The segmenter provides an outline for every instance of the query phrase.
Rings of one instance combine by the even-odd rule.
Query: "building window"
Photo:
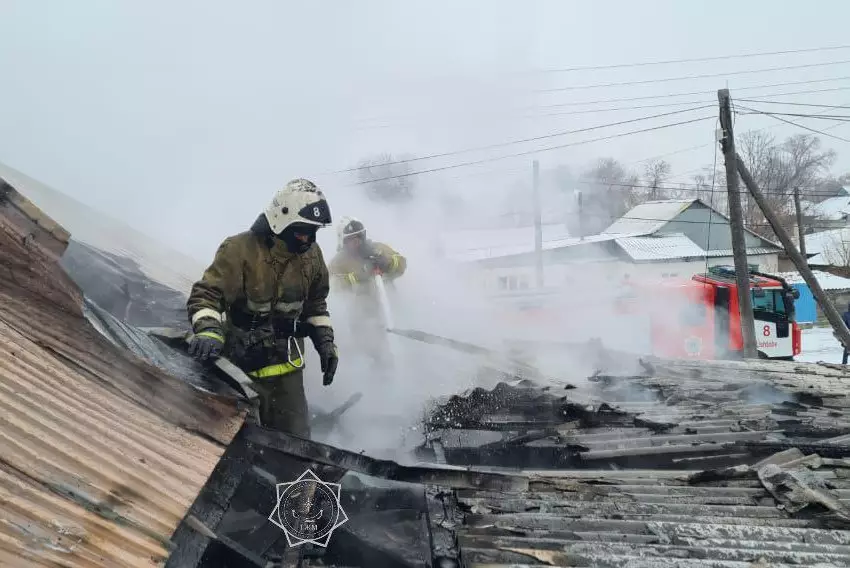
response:
[[[502,276],[498,277],[498,290],[524,290],[529,288],[529,284],[527,276],[523,275],[511,275],[507,276]]]

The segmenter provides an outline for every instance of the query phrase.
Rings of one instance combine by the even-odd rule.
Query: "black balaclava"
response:
[[[318,227],[309,225],[296,225],[289,226],[276,236],[286,245],[289,252],[297,254],[305,254],[316,241],[316,235]],[[303,242],[296,238],[295,233],[305,234],[309,235],[308,241]]]

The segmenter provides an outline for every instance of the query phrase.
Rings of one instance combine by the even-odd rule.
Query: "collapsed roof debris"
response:
[[[434,493],[432,509],[456,540],[445,536],[440,554],[465,566],[706,566],[797,565],[850,566],[850,519],[846,503],[850,496],[850,434],[850,397],[840,381],[847,376],[840,369],[794,363],[728,362],[701,363],[651,360],[642,362],[643,374],[618,376],[596,372],[585,389],[554,389],[523,380],[450,398],[431,412],[427,438],[418,455],[453,465],[477,463],[529,475],[529,491],[499,492],[471,489]],[[802,451],[821,448],[828,457]]]
[[[263,429],[245,418],[244,394],[194,365],[176,346],[181,338],[128,325],[118,307],[103,307],[82,293],[56,264],[68,244],[68,233],[8,185],[0,191],[0,503],[0,564],[26,565],[214,567],[267,565],[426,567],[552,566],[655,567],[850,566],[850,413],[843,368],[792,363],[637,361],[604,350],[598,343],[574,349],[604,365],[586,381],[542,386],[526,378],[452,397],[431,412],[418,459],[430,463],[400,464]],[[276,499],[275,484],[295,479],[309,466],[323,481],[343,483],[342,504],[350,520],[336,531],[327,548],[288,547],[281,531],[267,520]],[[360,398],[356,395],[337,410],[317,418],[315,423],[329,429]],[[149,325],[171,326],[167,310],[147,312]],[[511,360],[500,369],[521,367]],[[532,368],[521,376],[539,378]]]

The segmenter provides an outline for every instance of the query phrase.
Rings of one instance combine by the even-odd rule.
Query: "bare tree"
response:
[[[672,169],[670,164],[663,160],[656,159],[646,163],[644,167],[644,179],[646,200],[654,200],[663,199],[668,196],[667,190],[663,187],[664,183],[668,180]]]
[[[357,173],[358,183],[362,185],[371,199],[390,202],[400,202],[409,201],[414,196],[415,184],[412,174],[412,169],[409,162],[403,160],[410,158],[406,156],[395,157],[391,154],[387,153],[364,159],[358,165]]]
[[[603,230],[613,222],[627,212],[630,208],[644,200],[639,191],[640,181],[637,175],[629,171],[614,158],[605,158],[600,160],[583,176],[587,183],[583,186],[587,189],[583,194],[582,229],[585,234],[597,233]]]
[[[728,200],[726,191],[725,172],[719,168],[712,172],[712,167],[708,166],[703,169],[703,171],[692,176],[692,183],[685,188],[678,190],[674,195],[678,198],[696,198],[701,200],[714,209],[724,214],[728,213]]]
[[[758,131],[750,131],[739,136],[737,144],[739,152],[747,167],[764,193],[767,201],[779,217],[780,221],[787,230],[792,231],[795,225],[795,221],[792,194],[795,187],[800,187],[803,192],[815,186],[827,176],[836,156],[834,150],[821,150],[821,142],[816,136],[805,134],[795,135],[780,143],[767,133]],[[745,222],[750,229],[768,238],[775,239],[774,235],[762,213],[752,198],[746,193],[741,194]]]
[[[829,236],[823,247],[822,255],[827,263],[833,266],[845,269],[850,268],[850,240],[844,230],[835,230]]]

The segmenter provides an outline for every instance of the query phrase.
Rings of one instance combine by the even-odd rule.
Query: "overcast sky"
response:
[[[328,192],[335,215],[364,214],[347,177],[331,174],[376,151],[430,155],[605,124],[707,105],[704,109],[581,133],[413,163],[415,169],[428,169],[716,115],[716,89],[728,86],[736,98],[768,95],[767,100],[850,106],[850,49],[611,69],[553,72],[549,70],[850,45],[850,2],[821,0],[806,5],[788,0],[731,0],[457,1],[183,1],[0,0],[0,161],[119,218],[205,261],[222,237],[247,227],[276,190],[292,177],[313,176]],[[597,157],[612,156],[640,168],[639,161],[663,154],[673,165],[674,181],[688,181],[692,171],[713,161],[714,119],[537,154],[543,168],[566,163],[579,171]],[[479,196],[527,178],[532,155],[417,176],[423,188]],[[802,131],[763,116],[738,116],[736,131],[768,127],[779,137]],[[844,122],[788,118],[837,136],[850,138],[850,125]],[[839,154],[836,173],[850,171],[850,143],[824,138]],[[785,112],[842,114],[846,111],[747,103]],[[613,87],[587,86],[638,81],[655,82]],[[717,75],[701,79],[658,81],[695,75]],[[637,98],[630,101],[589,104],[575,103]],[[751,72],[775,67],[797,67],[771,72]],[[648,106],[642,109],[609,110],[629,106]],[[821,93],[783,94],[828,89]]]

